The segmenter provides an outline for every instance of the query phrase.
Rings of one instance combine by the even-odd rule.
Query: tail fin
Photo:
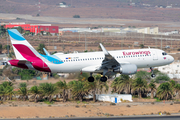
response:
[[[33,57],[40,57],[40,55],[29,43],[17,30],[18,29],[9,29],[8,31],[12,45],[15,53],[16,59],[21,60],[27,60],[32,58]]]

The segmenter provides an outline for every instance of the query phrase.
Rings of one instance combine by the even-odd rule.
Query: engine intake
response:
[[[117,67],[113,69],[113,72],[122,74],[127,75],[135,74],[137,71],[137,66],[134,64],[124,64],[126,65],[122,65]]]

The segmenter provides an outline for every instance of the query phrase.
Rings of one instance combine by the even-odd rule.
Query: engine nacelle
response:
[[[122,74],[127,75],[135,74],[137,71],[137,66],[134,64],[126,64],[124,65],[119,66],[115,68],[114,68],[113,72]]]

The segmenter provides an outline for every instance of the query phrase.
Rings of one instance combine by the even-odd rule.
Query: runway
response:
[[[27,119],[21,118],[21,120],[180,120],[180,116],[139,116],[141,117],[137,116],[139,117],[103,117],[99,118],[101,117],[93,118],[48,118],[46,119],[47,118],[43,118]],[[5,119],[8,120],[15,120],[15,119]],[[17,118],[16,120],[19,120]]]

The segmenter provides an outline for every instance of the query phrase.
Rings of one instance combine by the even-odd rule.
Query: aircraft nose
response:
[[[171,63],[174,62],[174,58],[171,56],[169,56],[169,60]]]

